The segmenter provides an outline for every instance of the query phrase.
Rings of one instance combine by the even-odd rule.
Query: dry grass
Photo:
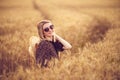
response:
[[[0,7],[0,63],[0,80],[119,80],[120,78],[120,35],[118,35],[120,31],[120,13],[119,15],[120,10],[119,5],[120,1],[118,0],[110,0],[112,1],[106,0],[102,1],[100,0],[96,0],[93,2],[89,0],[74,0],[74,2],[69,0],[65,0],[63,3],[63,0],[48,0],[50,1],[44,0],[45,1],[39,0],[32,1],[26,0],[12,0],[8,1],[4,0],[1,0]],[[56,62],[56,64],[53,68],[47,69],[43,69],[36,67],[36,66],[33,59],[29,56],[28,52],[29,40],[30,36],[37,35],[36,23],[41,20],[46,18],[52,20],[56,27],[56,32],[72,44],[73,48],[69,51],[65,51],[61,53],[61,55],[60,60]]]

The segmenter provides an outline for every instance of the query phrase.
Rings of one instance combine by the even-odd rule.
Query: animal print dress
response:
[[[41,65],[41,67],[50,67],[51,66],[50,61],[51,63],[51,60],[56,59],[54,58],[59,58],[58,53],[59,51],[63,51],[63,46],[58,40],[55,42],[50,41],[46,40],[42,40],[39,44],[37,49],[36,52],[36,63]],[[52,62],[52,66],[54,62],[52,61]]]

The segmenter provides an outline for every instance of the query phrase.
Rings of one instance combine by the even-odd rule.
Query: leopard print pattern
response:
[[[56,51],[53,45],[50,41],[44,40],[40,42],[36,51],[36,63],[39,63],[37,64],[41,63],[41,67],[44,66],[46,66],[47,65],[45,61],[45,60],[49,61],[53,58],[58,58],[57,52]],[[47,63],[48,63],[48,62],[47,61]]]

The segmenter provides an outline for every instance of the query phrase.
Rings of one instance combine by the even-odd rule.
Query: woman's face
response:
[[[43,33],[45,37],[52,37],[53,32],[54,32],[52,23],[46,23],[45,25],[44,23],[43,29]]]

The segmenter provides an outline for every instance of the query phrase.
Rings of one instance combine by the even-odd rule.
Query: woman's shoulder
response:
[[[49,49],[53,48],[53,47],[52,43],[46,40],[43,40],[39,43],[38,48],[41,49],[48,50]]]
[[[49,41],[45,40],[40,40],[42,41],[38,44],[41,45],[49,45],[51,43]]]

